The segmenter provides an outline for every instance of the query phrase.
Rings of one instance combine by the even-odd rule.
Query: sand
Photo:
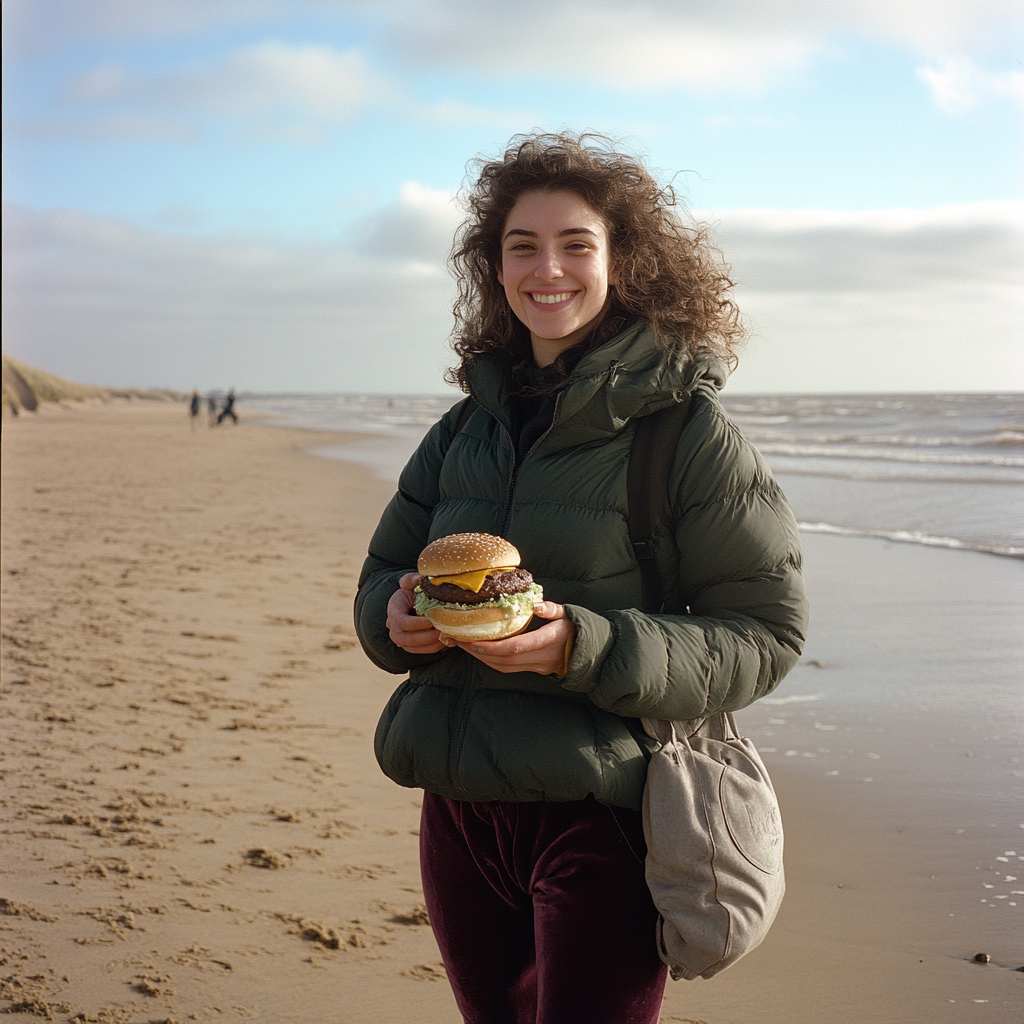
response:
[[[416,853],[419,795],[385,780],[372,757],[371,738],[378,713],[398,680],[369,665],[352,636],[351,599],[368,537],[393,488],[361,468],[307,453],[343,437],[255,424],[191,432],[182,406],[44,407],[3,425],[3,786],[0,834],[0,1006],[13,1020],[202,1021],[233,1019],[456,1024],[459,1020],[423,910]],[[972,579],[967,557],[978,587],[1021,576],[1018,562],[923,549],[808,537],[808,570],[826,605],[807,660],[775,696],[801,700],[753,707],[740,720],[768,753],[786,821],[788,895],[779,919],[763,946],[716,980],[670,984],[662,1020],[720,1024],[970,1020],[1020,1022],[1024,1001],[1021,898],[1001,878],[1024,874],[1024,820],[1010,780],[1020,779],[1020,718],[998,714],[1007,658],[989,667],[984,715],[965,718],[952,692],[932,711],[914,686],[904,686],[898,703],[879,700],[888,683],[878,670],[906,647],[898,629],[884,644],[842,627],[843,578],[872,579],[887,565],[897,586],[908,573]],[[957,726],[942,744],[929,746],[939,723]],[[991,954],[987,966],[970,962],[976,951]]]

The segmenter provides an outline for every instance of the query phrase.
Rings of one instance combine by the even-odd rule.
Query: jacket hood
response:
[[[588,443],[619,431],[633,418],[644,416],[681,401],[684,396],[702,388],[721,390],[728,376],[728,366],[722,358],[708,349],[700,349],[693,358],[685,352],[672,356],[656,344],[654,332],[647,324],[636,324],[617,335],[584,356],[560,393],[552,428],[559,428],[559,445]],[[508,358],[504,354],[488,353],[476,357],[466,365],[466,377],[474,399],[508,427],[508,408],[511,386]]]

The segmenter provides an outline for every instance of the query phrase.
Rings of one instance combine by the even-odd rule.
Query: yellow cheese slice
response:
[[[512,571],[515,567],[500,567],[502,568],[487,569],[462,573],[450,576],[434,576],[429,578],[432,584],[439,585],[446,583],[451,583],[463,589],[478,593],[483,585],[486,578],[491,573]]]

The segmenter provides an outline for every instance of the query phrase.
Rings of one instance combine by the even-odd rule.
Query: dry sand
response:
[[[247,1018],[265,1021],[456,1024],[459,1020],[422,907],[417,865],[418,793],[395,786],[379,774],[370,745],[376,718],[397,680],[369,666],[352,635],[351,600],[367,539],[393,488],[356,467],[305,453],[339,436],[244,424],[191,433],[182,407],[57,407],[4,424],[3,824],[0,833],[0,1007],[19,1007],[9,1019],[147,1022]],[[662,1020],[732,1024],[820,1024],[827,1021],[1021,1021],[1020,939],[999,910],[979,909],[977,880],[960,869],[990,857],[1010,824],[960,829],[931,803],[877,787],[846,785],[780,758],[776,778],[786,821],[789,894],[777,924],[762,947],[717,980],[670,985]],[[982,967],[969,961],[983,941],[995,962]],[[750,719],[762,728],[772,708]]]

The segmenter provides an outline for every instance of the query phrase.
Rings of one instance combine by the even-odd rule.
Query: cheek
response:
[[[596,268],[592,280],[592,289],[594,293],[594,298],[603,302],[607,294],[608,290],[613,283],[611,272],[606,267]]]
[[[504,290],[507,300],[510,304],[514,304],[517,298],[517,286],[518,280],[522,278],[517,278],[514,265],[507,272],[501,263],[497,268],[497,280]]]

